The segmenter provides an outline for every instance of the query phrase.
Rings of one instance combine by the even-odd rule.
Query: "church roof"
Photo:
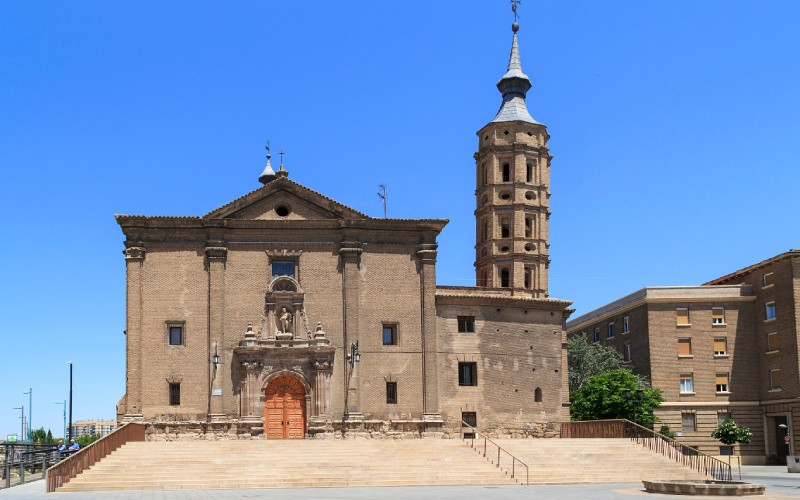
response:
[[[529,77],[523,72],[519,52],[517,36],[519,25],[515,22],[512,26],[513,35],[511,51],[507,71],[498,82],[497,86],[503,97],[503,102],[500,109],[492,122],[524,121],[529,123],[538,124],[529,113],[525,100],[527,91],[532,87]]]

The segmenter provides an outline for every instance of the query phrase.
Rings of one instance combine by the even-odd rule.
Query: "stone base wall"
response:
[[[461,439],[463,429],[459,426],[445,425],[418,420],[392,421],[375,420],[353,421],[321,421],[309,422],[306,439],[417,439],[422,438]],[[196,420],[147,422],[146,441],[212,440],[265,439],[263,421],[251,422],[232,420],[221,421],[204,421]],[[520,426],[485,429],[486,436],[492,438],[552,438],[559,437],[560,423],[556,422],[524,424]]]

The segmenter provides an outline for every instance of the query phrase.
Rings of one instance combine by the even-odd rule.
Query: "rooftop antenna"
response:
[[[381,184],[379,186],[380,191],[377,193],[383,204],[384,218],[387,218],[387,200],[386,189],[385,185]]]

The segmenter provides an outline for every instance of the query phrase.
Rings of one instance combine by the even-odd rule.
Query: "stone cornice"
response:
[[[443,286],[439,285],[436,289],[436,304],[481,305],[527,307],[533,309],[541,309],[555,311],[565,311],[572,302],[570,301],[552,298],[534,298],[523,295],[513,295],[510,290],[503,289],[475,287]]]

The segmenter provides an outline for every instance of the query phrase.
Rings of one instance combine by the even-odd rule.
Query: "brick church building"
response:
[[[292,180],[283,164],[274,172],[268,156],[258,189],[198,217],[116,215],[125,237],[126,289],[126,392],[117,405],[118,421],[146,421],[150,439],[229,437],[274,439],[366,435],[426,436],[461,433],[463,421],[496,435],[554,436],[569,415],[565,324],[570,302],[548,297],[550,164],[547,128],[530,117],[524,99],[532,83],[521,69],[515,22],[508,69],[497,84],[503,102],[495,118],[479,131],[476,159],[476,287],[436,285],[436,278],[437,242],[447,220],[373,218]]]

